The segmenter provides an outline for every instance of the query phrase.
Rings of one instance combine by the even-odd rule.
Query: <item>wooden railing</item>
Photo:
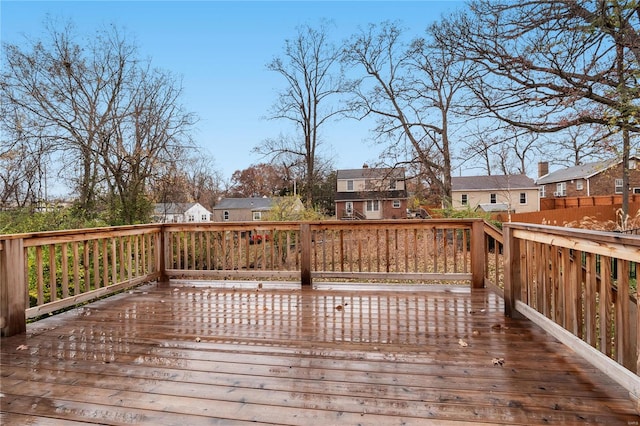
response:
[[[474,288],[491,282],[485,263],[485,223],[481,220],[394,220],[378,221],[261,222],[188,224],[161,224],[0,236],[0,326],[3,336],[25,332],[27,319],[50,313],[145,282],[178,278],[214,280],[241,279],[279,279],[294,280],[308,286],[314,278],[351,281],[441,281],[470,282]]]
[[[310,283],[312,279],[372,280],[471,281],[478,287],[483,285],[484,265],[483,220],[399,220],[377,221],[329,221],[296,223],[292,222],[262,222],[164,225],[166,273],[170,278],[189,277],[213,279],[260,278],[301,279],[304,285]]]
[[[640,260],[640,237],[611,233],[590,231],[560,227],[518,224],[505,224],[504,231],[505,281],[504,293],[506,314],[510,316],[524,315],[564,342],[601,369],[607,372],[637,397],[640,395],[640,381],[637,374],[640,370],[639,345],[640,317],[638,311],[637,264]]]
[[[4,336],[25,332],[27,318],[33,318],[116,292],[135,285],[157,279],[161,276],[161,226],[137,226],[37,233],[0,236],[0,327]]]

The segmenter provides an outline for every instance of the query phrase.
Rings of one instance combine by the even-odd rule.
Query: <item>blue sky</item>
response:
[[[234,171],[264,160],[252,153],[251,149],[265,139],[293,133],[289,123],[265,119],[284,83],[282,76],[267,70],[266,64],[273,58],[282,54],[285,40],[295,36],[296,27],[303,24],[314,26],[323,18],[332,20],[336,24],[334,36],[336,44],[356,32],[359,27],[388,20],[399,20],[416,35],[420,35],[428,25],[443,14],[464,5],[458,1],[232,1],[66,1],[4,1],[0,3],[1,30],[0,35],[3,42],[21,44],[26,36],[34,39],[44,36],[43,23],[47,15],[63,21],[72,20],[81,34],[90,34],[100,27],[111,24],[124,28],[139,47],[141,57],[150,58],[154,66],[170,71],[182,78],[185,91],[183,102],[187,110],[195,112],[200,118],[194,140],[215,158],[216,166],[227,180]],[[379,147],[369,142],[371,122],[342,121],[327,125],[322,134],[324,143],[337,168],[354,168],[378,158]]]

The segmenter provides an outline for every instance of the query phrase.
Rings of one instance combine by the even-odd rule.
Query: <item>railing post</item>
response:
[[[24,244],[22,239],[2,240],[3,247],[0,251],[0,327],[2,336],[10,336],[26,332],[26,288]]]
[[[471,237],[471,261],[472,277],[471,288],[484,288],[485,255],[484,248],[485,250],[484,237],[484,220],[477,220],[472,222]]]
[[[301,223],[300,226],[301,258],[301,284],[304,286],[311,286],[312,282],[311,273],[311,232],[309,223]]]
[[[157,270],[159,273],[158,282],[161,283],[167,282],[168,280],[166,273],[166,261],[168,248],[167,245],[167,239],[165,233],[165,229],[164,225],[162,225],[159,232],[156,237],[157,255]]]
[[[504,293],[505,315],[512,318],[520,316],[516,310],[516,301],[521,295],[521,259],[520,246],[518,240],[513,237],[513,229],[506,223],[503,228],[504,242],[503,246],[504,276]]]

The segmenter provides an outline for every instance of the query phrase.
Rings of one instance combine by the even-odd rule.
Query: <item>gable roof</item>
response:
[[[495,190],[522,189],[537,189],[535,181],[523,174],[518,175],[500,175],[478,176],[464,176],[451,178],[452,187],[452,191],[480,191]]]
[[[274,203],[274,198],[258,197],[250,197],[248,198],[223,198],[214,208],[214,210],[234,210],[241,209],[255,211],[267,211],[271,209]]]
[[[183,214],[198,203],[156,203],[154,206],[154,215],[159,216],[170,214]]]
[[[397,168],[372,168],[364,167],[357,169],[347,169],[337,170],[336,178],[339,180],[350,179],[377,179],[386,178],[405,179],[405,169],[401,167]]]
[[[588,179],[604,171],[621,163],[622,159],[612,159],[614,160],[609,160],[584,164],[563,169],[552,172],[538,178],[536,182],[539,185],[551,183],[563,182],[578,179]],[[631,156],[632,159],[640,160],[639,156]]]

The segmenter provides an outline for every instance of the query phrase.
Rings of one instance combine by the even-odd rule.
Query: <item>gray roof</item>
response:
[[[494,190],[521,189],[537,189],[535,181],[525,175],[492,175],[488,176],[472,176],[452,177],[452,191],[473,191]]]
[[[223,198],[214,208],[214,210],[234,210],[239,209],[255,211],[267,211],[271,209],[274,203],[274,198],[258,197],[251,197],[249,198]]]
[[[159,216],[169,214],[184,214],[187,210],[197,204],[195,203],[156,203],[154,206],[154,215]]]
[[[405,179],[405,172],[404,168],[372,168],[365,167],[357,169],[349,169],[337,170],[337,179],[341,180],[346,179],[377,179],[386,178]]]
[[[480,203],[476,208],[476,210],[481,210],[485,212],[498,212],[507,211],[509,206],[505,203]]]
[[[580,165],[559,170],[549,173],[537,179],[537,184],[541,185],[543,184],[563,182],[578,179],[588,179],[622,162],[621,158],[612,160],[602,161]],[[637,160],[640,157],[634,156],[631,157]]]

